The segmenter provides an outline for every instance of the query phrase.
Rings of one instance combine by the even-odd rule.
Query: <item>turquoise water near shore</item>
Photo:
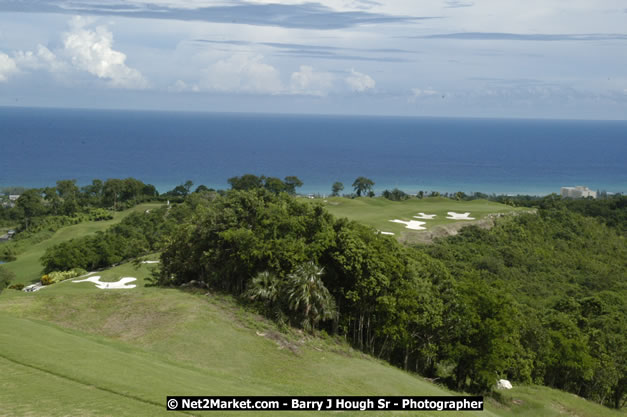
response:
[[[38,187],[52,185],[59,179],[76,179],[81,186],[95,179],[118,178],[132,176],[155,185],[162,193],[187,180],[217,188],[226,188],[228,177],[250,173],[281,177],[296,174],[304,183],[302,193],[329,193],[333,182],[342,181],[347,192],[356,176],[366,176],[375,181],[375,191],[397,187],[409,192],[437,190],[443,192],[455,191],[516,194],[549,194],[564,186],[582,185],[610,192],[627,192],[627,121],[584,121],[420,118],[181,113],[17,108],[0,108],[0,187],[11,186]]]

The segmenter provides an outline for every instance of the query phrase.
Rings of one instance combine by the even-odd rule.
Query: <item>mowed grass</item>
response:
[[[405,228],[405,225],[389,221],[396,219],[406,221],[414,220],[425,222],[423,226],[428,230],[436,226],[446,225],[456,223],[469,223],[469,220],[450,220],[446,218],[449,211],[460,213],[470,212],[470,217],[480,220],[491,214],[508,213],[530,210],[523,208],[517,208],[486,200],[458,201],[442,197],[431,197],[420,199],[414,198],[402,201],[392,201],[382,197],[370,198],[363,197],[354,199],[339,197],[333,197],[325,199],[315,199],[311,201],[322,202],[330,213],[338,217],[345,217],[373,227],[381,231],[395,233],[398,237],[402,232],[419,233]],[[437,214],[433,220],[424,220],[413,218],[420,212],[427,214]]]
[[[56,231],[50,238],[29,246],[26,250],[18,255],[16,260],[2,265],[3,267],[13,272],[17,276],[13,283],[31,284],[41,279],[42,266],[39,260],[47,248],[64,241],[93,234],[99,231],[103,231],[115,224],[120,222],[124,217],[133,212],[142,212],[147,209],[159,207],[161,203],[149,203],[139,205],[127,210],[114,213],[114,218],[106,221],[90,221],[62,228]]]
[[[242,308],[230,298],[202,291],[193,292],[144,286],[154,266],[127,263],[100,273],[103,281],[115,281],[122,277],[136,277],[138,288],[119,290],[99,290],[94,284],[65,281],[30,294],[7,289],[0,297],[0,386],[1,415],[22,416],[109,415],[114,416],[173,415],[165,410],[165,397],[171,395],[452,395],[450,391],[355,351],[340,340],[310,336],[296,330],[281,332],[270,322]],[[489,400],[485,412],[471,413],[478,416],[555,416],[610,417],[625,415],[561,392],[539,387],[519,387],[505,393],[505,405]],[[410,413],[385,412],[385,415],[452,416],[460,413],[432,412]],[[381,412],[327,412],[323,414],[347,416],[381,416]],[[300,416],[318,414],[310,412],[283,412],[279,414]],[[228,416],[251,416],[248,412],[228,412]],[[277,415],[270,412],[253,414]]]
[[[100,274],[103,280],[116,280],[124,276],[137,276],[139,287],[126,290],[99,290],[94,284],[65,281],[31,294],[9,290],[0,295],[0,374],[19,375],[20,386],[0,394],[0,401],[8,415],[67,415],[70,408],[65,401],[75,393],[74,404],[87,415],[107,415],[101,410],[111,410],[109,415],[159,415],[158,405],[164,408],[166,395],[448,395],[449,391],[354,351],[339,340],[315,338],[296,331],[284,335],[270,322],[242,309],[229,298],[201,293],[189,293],[174,289],[147,288],[142,285],[150,273],[150,266],[125,264]],[[113,413],[116,397],[134,405],[128,413]],[[40,374],[45,379],[58,378],[63,382],[48,392],[39,380]],[[92,406],[80,400],[82,391],[89,391],[98,398]],[[372,415],[377,413],[345,412],[345,416]],[[46,408],[38,409],[37,404],[49,404]],[[485,412],[476,415],[491,416],[496,414]],[[63,395],[56,394],[54,390],[63,390]],[[287,415],[303,415],[298,413],[280,413]]]

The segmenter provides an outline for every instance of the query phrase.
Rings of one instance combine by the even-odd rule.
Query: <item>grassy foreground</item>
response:
[[[470,212],[470,217],[478,220],[485,219],[488,215],[503,214],[529,210],[525,208],[517,208],[486,200],[458,201],[442,197],[431,197],[420,199],[414,198],[402,201],[392,201],[382,197],[372,198],[351,198],[333,197],[325,199],[314,199],[323,203],[328,211],[338,217],[346,217],[361,223],[369,225],[381,231],[395,233],[396,237],[404,233],[420,233],[420,231],[413,231],[406,229],[405,225],[391,222],[390,220],[398,219],[406,221],[415,220],[426,222],[423,226],[429,230],[435,227],[460,223],[469,224],[469,220],[450,220],[446,218],[449,211],[460,213]],[[420,212],[427,214],[437,214],[433,220],[424,220],[413,218]]]
[[[8,290],[0,295],[0,391],[1,415],[20,416],[137,416],[174,415],[165,411],[165,396],[173,395],[451,395],[450,391],[352,350],[339,339],[312,337],[297,331],[280,332],[272,323],[243,309],[228,298],[203,292],[190,293],[179,290],[143,287],[152,267],[127,263],[100,273],[102,281],[116,281],[122,277],[136,277],[138,288],[123,290],[99,290],[91,283],[61,282],[31,294]],[[540,387],[517,387],[504,393],[504,404],[489,401],[485,411],[471,414],[479,416],[550,416],[609,417],[625,415],[565,393]],[[450,416],[460,413],[411,413],[385,412],[385,415]],[[357,416],[382,414],[361,412],[325,412],[330,415]],[[305,415],[310,413],[281,411],[281,415]],[[252,415],[248,413],[228,412],[229,416]]]

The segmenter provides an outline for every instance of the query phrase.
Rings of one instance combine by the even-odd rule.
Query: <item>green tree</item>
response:
[[[279,321],[283,320],[282,306],[284,295],[283,281],[275,274],[267,271],[264,271],[257,274],[252,280],[246,293],[251,300],[261,303],[266,314]]]
[[[281,282],[275,274],[267,271],[264,271],[259,273],[252,279],[251,284],[247,292],[248,297],[253,300],[258,300],[270,303],[276,303],[279,299],[281,292]]]
[[[263,186],[264,176],[259,177],[255,175],[251,174],[246,174],[239,177],[233,177],[228,179],[228,183],[230,184],[232,189],[237,190],[249,190],[257,188],[261,188]]]
[[[62,201],[57,192],[56,187],[46,187],[43,191],[44,199],[47,203],[49,208],[49,213],[56,215],[60,214],[62,205]]]
[[[409,197],[406,193],[401,190],[394,188],[392,191],[386,190],[383,191],[382,196],[387,199],[394,201],[400,201],[408,199]]]
[[[332,196],[339,196],[339,193],[344,189],[344,185],[340,182],[335,182],[332,186]]]
[[[294,195],[297,187],[302,187],[303,183],[298,177],[294,176],[288,176],[284,178],[284,180],[285,188],[287,193],[291,195]]]
[[[28,228],[32,219],[45,213],[45,208],[42,201],[41,192],[37,189],[29,189],[20,195],[16,202],[17,209],[22,212],[25,220],[25,227]]]
[[[287,190],[286,184],[281,180],[279,178],[271,177],[266,177],[264,181],[264,188],[265,188],[269,191],[275,194],[278,194]]]
[[[185,195],[189,194],[191,189],[193,185],[193,182],[191,180],[187,180],[183,185],[186,191],[186,193]]]
[[[335,305],[334,300],[322,280],[324,269],[312,262],[308,262],[298,266],[294,273],[288,275],[286,282],[286,291],[289,308],[301,316],[302,320],[301,324],[305,329],[314,330],[320,321],[333,318],[335,313]]]
[[[75,179],[71,180],[60,180],[56,182],[56,189],[60,197],[65,200],[69,198],[77,198],[79,193],[79,189],[76,185],[76,180]]]
[[[15,276],[12,271],[10,271],[5,268],[1,266],[0,267],[0,294],[5,289],[14,278],[15,280]]]
[[[208,187],[202,184],[196,188],[194,192],[197,193],[201,193],[211,191]]]
[[[118,204],[121,199],[122,193],[124,189],[124,184],[123,180],[117,179],[107,179],[103,186],[103,203],[108,206],[112,206],[116,211],[118,208]]]
[[[76,185],[76,180],[60,180],[56,182],[56,189],[60,197],[63,201],[61,207],[62,212],[66,215],[71,216],[75,214],[80,210],[79,199],[80,192],[78,187]]]
[[[358,197],[360,197],[363,195],[367,195],[372,189],[375,183],[371,180],[365,177],[361,176],[354,181],[352,186]]]

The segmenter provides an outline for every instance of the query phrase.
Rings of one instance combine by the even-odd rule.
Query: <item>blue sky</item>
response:
[[[27,106],[257,112],[438,116],[627,119],[627,5],[624,0],[476,0],[321,0],[317,1],[205,0],[0,0],[0,106]]]

